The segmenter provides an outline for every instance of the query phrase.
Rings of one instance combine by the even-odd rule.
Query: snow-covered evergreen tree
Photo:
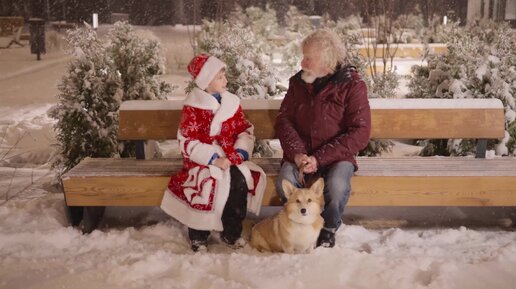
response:
[[[261,36],[266,39],[268,39],[278,34],[279,27],[275,10],[266,5],[265,10],[258,7],[250,7],[246,8],[246,12],[247,18],[246,26],[249,26],[252,31],[256,34]]]
[[[299,33],[301,35],[308,35],[312,30],[312,24],[310,18],[306,15],[301,12],[294,6],[290,6],[287,12],[285,17],[286,27],[288,31]]]
[[[159,42],[155,40],[151,40],[143,39],[137,36],[132,26],[125,22],[116,22],[113,27],[108,36],[111,42],[106,51],[112,59],[116,68],[121,75],[123,86],[123,100],[144,99],[164,99],[166,94],[170,92],[171,87],[159,78],[165,73],[165,60],[162,56]]]
[[[57,139],[57,151],[53,167],[57,169],[58,174],[65,172],[77,164],[85,157],[116,157],[122,155],[130,156],[134,154],[134,148],[118,142],[116,137],[118,128],[118,111],[121,101],[132,99],[162,99],[166,93],[170,91],[170,86],[159,79],[159,75],[164,73],[164,63],[159,50],[159,43],[137,38],[130,25],[124,23],[117,23],[108,35],[108,39],[100,39],[96,32],[90,26],[70,32],[67,39],[74,57],[67,69],[67,73],[62,79],[59,85],[58,103],[49,110],[49,115],[57,121],[55,128]]]
[[[428,66],[413,66],[413,75],[409,84],[410,92],[406,97],[419,98],[433,97],[446,98],[498,98],[503,102],[505,109],[507,133],[505,139],[501,143],[491,142],[492,148],[496,149],[496,155],[516,154],[515,140],[516,136],[515,126],[516,112],[516,58],[515,41],[511,36],[511,30],[507,25],[490,21],[481,21],[468,26],[463,29],[456,29],[450,33],[447,43],[448,53],[444,55],[430,56],[428,60]],[[462,142],[450,141],[446,143],[447,149],[451,154],[464,155],[470,153],[474,147],[471,140],[463,140]]]
[[[121,76],[117,71],[111,58],[106,53],[102,42],[92,28],[71,31],[68,38],[74,58],[68,66],[67,73],[62,79],[58,86],[59,92],[57,96],[59,102],[49,110],[49,115],[58,121],[54,126],[57,142],[57,153],[52,166],[57,169],[58,175],[68,170],[77,164],[86,156],[103,157],[112,157],[118,154],[118,145],[116,137],[118,126],[118,116],[117,112],[123,95]]]
[[[121,77],[123,94],[122,101],[139,99],[142,100],[165,99],[167,94],[172,90],[170,85],[161,80],[160,76],[165,73],[165,60],[161,52],[160,43],[156,40],[143,39],[137,36],[132,26],[125,22],[116,22],[113,28],[108,34],[109,44],[106,48],[106,53],[109,55]],[[128,141],[123,141],[119,143],[121,157],[135,156],[135,146],[134,142]]]

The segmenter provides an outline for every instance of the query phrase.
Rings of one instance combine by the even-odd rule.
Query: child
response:
[[[254,213],[259,213],[266,180],[262,169],[248,160],[252,153],[254,144],[253,125],[246,120],[240,105],[240,98],[226,90],[227,80],[225,74],[225,64],[214,56],[200,54],[192,59],[187,68],[194,80],[196,86],[185,100],[178,135],[178,140],[183,159],[183,170],[172,176],[160,207],[167,213],[187,226],[192,251],[207,250],[207,240],[210,234],[210,230],[221,231],[221,239],[230,246],[237,248],[246,244],[241,237],[242,223],[248,209]]]

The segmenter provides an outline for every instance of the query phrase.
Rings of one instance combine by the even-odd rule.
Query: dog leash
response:
[[[303,171],[306,166],[309,163],[302,163],[298,168],[298,181],[304,188],[305,184],[304,173]]]
[[[305,175],[303,171],[306,166],[309,163],[302,163],[298,168],[298,181],[304,188],[311,186],[321,175],[319,171],[312,173],[308,175],[308,179],[309,180],[305,181]]]

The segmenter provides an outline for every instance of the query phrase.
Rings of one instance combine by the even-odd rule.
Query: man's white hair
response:
[[[313,47],[317,48],[320,54],[320,58],[322,65],[329,69],[333,72],[336,68],[338,63],[344,63],[346,58],[347,52],[341,40],[336,33],[328,29],[318,29],[306,37],[301,44],[301,48],[303,49],[307,47]]]

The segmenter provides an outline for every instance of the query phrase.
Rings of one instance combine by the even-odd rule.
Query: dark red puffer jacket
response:
[[[295,154],[302,153],[315,156],[320,168],[338,161],[349,161],[355,165],[355,170],[358,169],[355,158],[356,154],[368,145],[371,127],[371,118],[366,85],[357,73],[355,67],[347,66],[339,69],[333,74],[317,80],[312,84],[308,84],[301,79],[301,71],[290,78],[288,91],[281,105],[280,111],[275,124],[276,135],[279,139],[284,153],[283,159],[293,162]]]

